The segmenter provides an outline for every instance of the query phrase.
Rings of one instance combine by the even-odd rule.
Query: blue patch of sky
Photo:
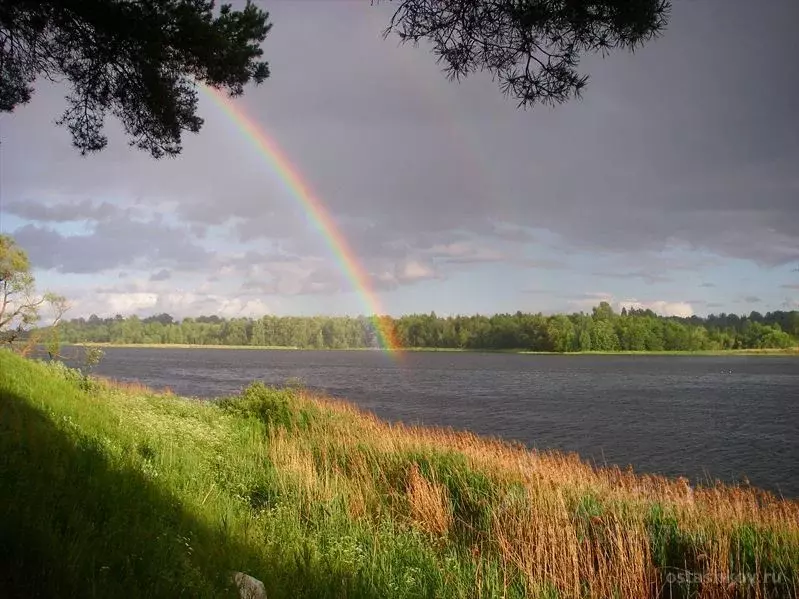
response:
[[[12,214],[3,214],[0,226],[0,231],[13,235],[15,231],[27,225],[32,225],[53,230],[64,236],[77,236],[90,234],[94,226],[91,221],[81,220],[61,222],[49,222],[43,223],[22,218]]]

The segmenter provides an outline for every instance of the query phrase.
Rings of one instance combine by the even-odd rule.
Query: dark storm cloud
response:
[[[91,273],[144,262],[143,266],[167,265],[179,269],[194,269],[210,265],[211,254],[193,242],[183,228],[168,226],[156,221],[145,222],[111,219],[97,224],[91,233],[80,235],[64,235],[52,229],[35,225],[26,225],[15,231],[14,236],[18,243],[27,250],[34,266],[43,269],[54,269],[63,273]]]
[[[442,268],[496,261],[525,266],[523,254],[501,244],[539,242],[537,231],[549,230],[559,239],[558,252],[616,253],[620,263],[594,268],[601,277],[663,282],[680,266],[657,257],[662,248],[676,246],[750,260],[769,266],[799,262],[799,60],[799,37],[792,31],[799,20],[799,3],[792,1],[711,0],[675,3],[672,21],[664,36],[634,53],[586,59],[583,66],[592,76],[583,99],[552,109],[517,110],[489,78],[477,75],[460,84],[447,82],[424,45],[418,49],[378,39],[389,12],[364,3],[280,2],[269,8],[277,24],[264,47],[274,73],[264,86],[248,90],[239,105],[268,130],[334,219],[357,255],[388,285],[447,275]],[[219,112],[203,101],[204,129],[199,136],[187,136],[182,158],[157,162],[129,150],[112,124],[109,149],[85,161],[74,154],[64,130],[53,128],[50,117],[60,113],[62,90],[43,86],[33,104],[15,113],[6,147],[4,172],[15,176],[4,188],[7,212],[39,222],[91,219],[110,223],[89,236],[67,238],[35,225],[19,231],[38,263],[70,272],[87,272],[144,259],[164,260],[171,269],[198,267],[209,259],[195,242],[211,225],[230,225],[238,241],[276,240],[295,256],[330,256],[318,232],[267,162]],[[140,199],[144,207],[172,201],[174,217],[188,224],[193,235],[161,225],[123,230],[106,202],[24,204],[36,191],[98,197],[113,192]],[[330,261],[283,268],[283,289],[337,289],[335,266]],[[459,256],[440,249],[461,243],[471,248]],[[327,57],[325,68],[319,68],[319,56]]]
[[[491,200],[479,197],[479,187],[433,201],[422,192],[409,194],[395,220],[400,229],[410,220],[419,230],[453,226],[480,227],[482,211],[501,214],[520,224],[549,228],[564,235],[568,242],[589,249],[600,248],[620,251],[658,249],[675,240],[731,256],[749,258],[768,265],[786,263],[799,257],[799,188],[794,168],[799,158],[799,117],[795,101],[798,77],[797,63],[784,58],[796,54],[796,40],[787,24],[798,21],[796,4],[787,2],[758,5],[740,2],[678,4],[668,35],[631,57],[617,56],[596,65],[584,102],[562,107],[556,113],[544,111],[526,114],[528,126],[513,127],[505,111],[496,110],[495,136],[486,132],[498,159],[489,169],[499,172]],[[473,173],[446,174],[447,178],[469,185],[481,179]],[[484,91],[474,86],[474,99]],[[424,177],[418,182],[428,188]]]
[[[461,194],[430,201],[421,194],[412,194],[397,222],[423,215],[414,221],[421,228],[448,227],[456,222],[472,229],[479,227],[485,214],[503,215],[515,223],[557,231],[573,246],[618,251],[656,250],[676,241],[726,255],[752,259],[767,265],[785,264],[799,258],[799,179],[794,168],[799,161],[799,107],[794,100],[799,92],[799,63],[785,59],[799,52],[790,24],[799,21],[799,4],[786,2],[757,5],[745,2],[709,2],[676,5],[669,33],[633,56],[616,55],[604,63],[592,63],[594,77],[582,103],[527,114],[527,126],[514,127],[507,111],[497,110],[493,146],[498,158],[489,168],[497,173],[490,202],[479,196],[479,185]],[[453,180],[473,183],[482,177],[448,174]],[[428,209],[413,210],[416,200]]]

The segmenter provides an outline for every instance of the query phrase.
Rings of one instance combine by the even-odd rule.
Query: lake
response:
[[[96,373],[115,378],[140,381],[155,388],[170,387],[176,394],[209,398],[236,393],[254,379],[278,386],[298,377],[306,386],[352,402],[388,420],[444,426],[520,441],[531,447],[575,452],[594,462],[633,466],[638,471],[687,476],[694,481],[750,479],[751,484],[793,497],[799,497],[799,359],[787,356],[555,356],[478,353],[426,352],[404,354],[402,360],[374,351],[286,351],[274,350],[109,348]]]

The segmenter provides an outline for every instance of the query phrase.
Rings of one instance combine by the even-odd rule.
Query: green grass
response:
[[[799,583],[799,504],[754,490],[725,487],[698,489],[689,498],[681,481],[639,476],[613,469],[596,469],[570,456],[537,453],[464,433],[386,424],[345,404],[308,396],[298,388],[272,389],[255,383],[237,397],[205,403],[87,378],[60,365],[28,361],[0,350],[0,595],[7,597],[236,597],[229,572],[242,570],[265,582],[269,599],[285,597],[654,597],[663,592],[664,575],[676,568],[749,574],[757,584],[734,595],[721,588],[713,597],[754,596],[754,589],[769,590],[766,575],[778,577],[780,597],[795,596]],[[700,590],[692,583],[669,589],[671,596],[694,596]]]
[[[465,564],[455,571],[441,571],[442,559],[458,560],[457,554],[438,555],[419,531],[383,521],[376,531],[349,517],[336,501],[310,506],[297,501],[298,490],[276,471],[266,454],[267,431],[274,427],[306,429],[315,415],[306,410],[291,411],[292,391],[271,391],[256,385],[239,400],[216,405],[147,394],[134,395],[83,382],[65,370],[23,360],[0,350],[0,370],[4,373],[0,389],[0,539],[0,585],[10,597],[203,597],[238,596],[228,583],[230,570],[243,570],[265,581],[269,597],[439,597],[452,575],[471,577],[474,573]]]

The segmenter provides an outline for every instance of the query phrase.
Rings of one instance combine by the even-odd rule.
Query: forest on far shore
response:
[[[380,326],[394,329],[396,339],[403,347],[488,350],[523,350],[549,352],[606,351],[706,351],[711,350],[788,348],[799,345],[799,311],[753,312],[745,317],[732,314],[684,317],[661,316],[644,309],[623,309],[619,314],[605,301],[586,313],[546,315],[526,313],[440,317],[434,313],[406,315],[398,318],[380,316]],[[373,348],[379,346],[375,317],[315,316],[311,317],[265,316],[261,318],[205,316],[177,320],[167,313],[143,318],[135,316],[103,318],[96,316],[61,321],[57,335],[62,343],[177,344],[287,347],[327,349]]]

